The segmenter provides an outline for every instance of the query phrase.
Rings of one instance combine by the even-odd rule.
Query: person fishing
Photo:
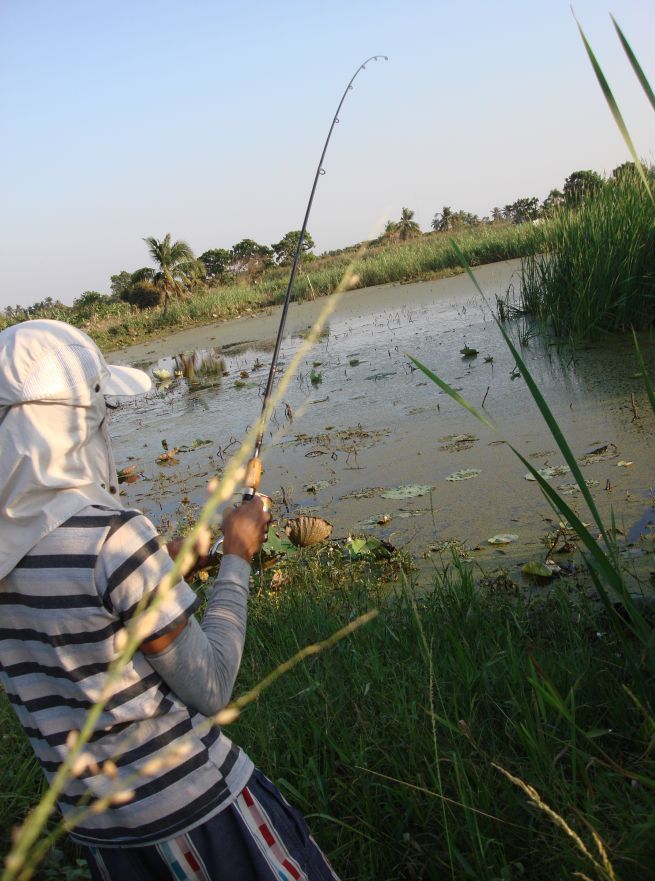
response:
[[[150,377],[137,369],[107,365],[97,345],[81,330],[59,321],[36,320],[14,325],[0,335],[0,681],[48,779],[53,778],[90,709],[101,697],[106,703],[84,752],[85,762],[69,778],[59,798],[60,811],[70,823],[81,807],[116,791],[123,778],[126,791],[102,812],[82,811],[69,835],[83,848],[94,881],[181,881],[272,881],[276,879],[331,881],[338,878],[311,836],[304,819],[219,727],[206,724],[229,700],[244,649],[250,564],[265,538],[270,518],[259,496],[243,502],[223,517],[223,558],[201,622],[194,617],[199,598],[182,579],[155,606],[141,644],[106,696],[106,672],[119,655],[120,635],[133,615],[151,600],[173,566],[171,556],[147,516],[122,506],[108,428],[109,414],[104,396],[133,396],[149,391]]]

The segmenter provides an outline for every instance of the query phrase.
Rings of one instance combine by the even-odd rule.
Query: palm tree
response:
[[[412,219],[415,212],[407,208],[402,208],[401,219],[397,222],[396,229],[401,240],[420,235],[421,231],[418,223]]]
[[[452,210],[449,206],[444,206],[441,213],[437,212],[432,222],[432,228],[436,231],[448,231],[452,229],[454,225],[454,215]]]
[[[396,238],[398,234],[398,225],[395,221],[389,220],[386,223],[383,235],[383,238],[387,240],[392,240]]]
[[[152,277],[152,281],[156,287],[160,289],[164,297],[162,314],[166,315],[170,297],[183,294],[190,282],[200,274],[198,263],[189,244],[183,240],[171,242],[171,236],[168,232],[161,241],[153,237],[148,237],[143,240],[147,244],[151,256],[157,267]]]

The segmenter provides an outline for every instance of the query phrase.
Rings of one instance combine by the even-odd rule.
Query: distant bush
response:
[[[161,301],[161,291],[150,281],[145,280],[136,282],[125,290],[120,294],[121,300],[142,309],[151,308],[159,305]]]

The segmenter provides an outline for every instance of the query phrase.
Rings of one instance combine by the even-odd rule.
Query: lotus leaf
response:
[[[451,481],[455,481],[466,480],[478,477],[482,470],[473,468],[471,469],[463,469],[459,471],[453,473],[447,476],[445,480]]]
[[[411,485],[405,485],[385,490],[381,493],[381,497],[387,499],[395,499],[400,500],[422,496],[427,494],[434,488],[430,485],[419,485],[413,484]]]
[[[547,467],[537,470],[537,472],[544,480],[551,480],[553,477],[562,475],[570,472],[570,468],[565,465],[561,465],[557,466]],[[523,476],[527,481],[536,481],[535,477],[530,471]]]
[[[393,550],[392,546],[373,537],[366,538],[355,538],[350,540],[347,545],[346,550],[347,554],[353,559],[361,557],[371,557],[375,559],[387,559],[391,557]]]
[[[267,541],[262,546],[262,552],[266,555],[276,555],[284,554],[293,555],[297,553],[297,549],[285,534],[281,538],[274,529],[269,530]]]
[[[523,566],[522,570],[524,574],[539,578],[552,578],[557,571],[559,571],[559,567],[554,567],[540,561],[530,561]]]

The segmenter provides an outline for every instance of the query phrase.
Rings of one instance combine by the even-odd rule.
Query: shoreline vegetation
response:
[[[187,295],[170,302],[165,313],[160,305],[142,308],[106,297],[75,307],[47,306],[17,318],[54,318],[74,324],[90,335],[105,353],[180,330],[238,318],[282,303],[288,280],[288,266],[266,268],[258,277],[250,279],[247,274],[225,283],[196,285]],[[531,223],[518,224],[500,223],[448,233],[430,233],[404,241],[393,241],[372,247],[354,263],[351,290],[384,284],[429,280],[462,273],[462,267],[452,247],[452,238],[456,236],[471,265],[475,266],[535,254],[541,243],[541,231]],[[333,256],[319,257],[309,262],[303,259],[294,285],[293,300],[299,302],[328,295],[336,289],[358,246]]]
[[[398,222],[389,222],[383,235],[374,241],[316,257],[310,250],[314,243],[309,235],[292,293],[296,303],[328,295],[338,287],[347,266],[351,265],[349,290],[393,283],[428,281],[462,272],[457,247],[471,266],[522,257],[520,289],[510,300],[509,292],[498,308],[535,316],[544,332],[574,339],[592,339],[605,332],[647,327],[652,323],[655,282],[655,211],[633,162],[618,166],[606,180],[592,171],[576,171],[567,178],[563,191],[553,190],[540,206],[538,198],[520,199],[482,220],[468,213],[444,207],[432,221],[433,232],[423,233],[405,207]],[[30,307],[9,307],[0,313],[0,328],[28,318],[53,318],[70,322],[87,332],[104,351],[111,351],[180,330],[230,320],[278,305],[283,301],[291,258],[300,233],[292,231],[270,249],[246,238],[229,250],[215,249],[195,258],[187,242],[145,239],[155,266],[112,276],[112,296],[87,291],[70,307],[49,298]],[[645,168],[651,182],[655,180],[655,170]]]

